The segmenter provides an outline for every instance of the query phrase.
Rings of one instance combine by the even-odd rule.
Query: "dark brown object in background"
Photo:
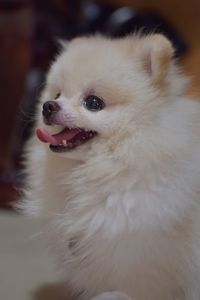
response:
[[[3,46],[0,50],[0,62],[2,66],[0,70],[1,89],[1,93],[3,109],[0,112],[0,207],[8,207],[11,201],[17,199],[17,193],[15,187],[23,184],[24,177],[19,175],[22,169],[21,160],[21,155],[23,151],[23,147],[29,135],[34,123],[34,116],[35,108],[41,87],[43,86],[43,76],[47,69],[58,48],[57,38],[70,38],[76,35],[74,31],[78,13],[77,5],[79,0],[47,0],[43,1],[37,0],[4,0],[0,0],[0,42]]]
[[[22,95],[25,78],[30,67],[31,61],[31,42],[32,20],[32,13],[30,1],[0,1],[0,67],[0,96],[1,100],[0,123],[0,207],[7,207],[8,203],[16,198],[17,194],[11,177],[12,163],[11,151],[12,135],[13,134],[16,121],[17,112],[19,111],[20,102]]]

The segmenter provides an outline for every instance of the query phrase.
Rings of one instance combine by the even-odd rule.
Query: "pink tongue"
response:
[[[37,128],[36,130],[36,134],[38,138],[41,142],[49,143],[53,145],[57,145],[62,144],[63,139],[64,140],[68,141],[72,139],[75,135],[76,135],[81,131],[78,129],[66,129],[59,133],[54,135],[52,135],[46,130],[42,128]]]

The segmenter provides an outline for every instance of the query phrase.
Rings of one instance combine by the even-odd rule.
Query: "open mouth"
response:
[[[56,134],[51,134],[46,130],[42,128],[37,128],[36,130],[36,134],[38,138],[41,142],[48,143],[49,143],[49,148],[54,152],[65,152],[73,149],[85,143],[93,138],[97,133],[97,132],[91,130],[87,130],[80,128],[74,128],[70,129],[66,127],[60,132]]]

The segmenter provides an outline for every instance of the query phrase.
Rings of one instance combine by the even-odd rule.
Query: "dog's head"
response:
[[[46,86],[41,99],[40,108],[40,119],[36,133],[41,142],[46,142],[52,152],[63,153],[65,157],[84,158],[90,153],[94,153],[98,151],[108,151],[121,145],[127,139],[134,136],[139,127],[147,126],[152,120],[155,108],[161,105],[165,98],[175,91],[179,92],[182,86],[181,81],[176,81],[176,87],[173,86],[174,66],[172,62],[173,49],[170,42],[161,35],[151,35],[146,37],[129,37],[122,39],[111,40],[101,37],[77,38],[67,45],[53,64],[48,75]]]

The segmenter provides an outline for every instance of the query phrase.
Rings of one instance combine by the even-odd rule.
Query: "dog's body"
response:
[[[144,38],[132,37],[120,40],[109,40],[99,37],[74,40],[52,66],[41,101],[43,103],[54,98],[59,93],[57,101],[62,108],[62,113],[47,128],[52,131],[66,126],[84,128],[98,133],[88,142],[64,153],[52,153],[47,146],[37,141],[35,137],[31,140],[27,148],[28,162],[28,187],[26,193],[26,210],[30,213],[40,214],[48,217],[48,230],[52,238],[52,243],[60,257],[60,264],[66,275],[66,280],[74,292],[80,292],[84,300],[96,296],[100,300],[113,299],[117,300],[126,299],[126,295],[135,300],[200,300],[200,147],[199,104],[182,96],[186,83],[185,78],[178,73],[171,60],[172,50],[170,43],[162,36],[157,35]],[[81,103],[83,96],[90,93],[100,96],[106,103],[98,102],[98,111],[88,111]],[[51,141],[50,135],[39,129],[38,136],[41,141]],[[40,116],[37,126],[44,126]],[[116,293],[111,291],[118,291],[125,294]]]

